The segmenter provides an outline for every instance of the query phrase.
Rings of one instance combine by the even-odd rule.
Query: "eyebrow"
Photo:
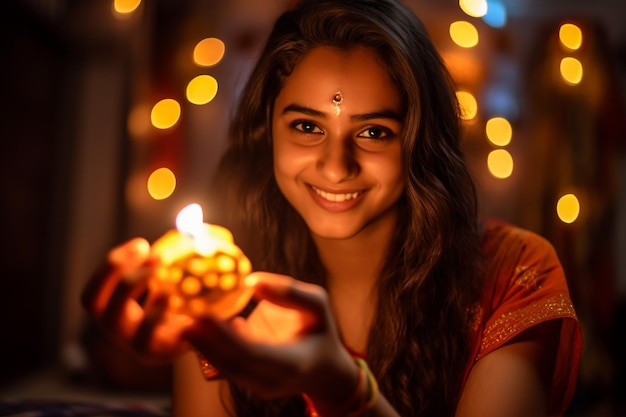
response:
[[[381,111],[352,115],[351,119],[355,121],[366,121],[374,119],[391,119],[400,122],[404,120],[397,112],[390,110],[381,110]],[[285,114],[291,112],[301,113],[307,115],[314,117],[326,118],[327,114],[309,107],[308,107],[293,103],[288,105],[282,110],[281,114]]]

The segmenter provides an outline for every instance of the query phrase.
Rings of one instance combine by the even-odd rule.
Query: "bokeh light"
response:
[[[501,28],[505,26],[507,21],[507,11],[504,5],[499,1],[489,1],[488,6],[487,13],[481,19],[490,26],[496,28]]]
[[[502,117],[493,117],[487,121],[485,129],[488,140],[495,145],[500,146],[505,146],[509,144],[511,140],[512,136],[512,129],[511,125],[508,120]]]
[[[582,44],[583,38],[582,32],[580,28],[572,23],[566,23],[560,26],[559,33],[559,38],[562,45],[566,48],[570,50],[576,50],[580,48]]]
[[[128,131],[133,139],[142,139],[147,137],[151,127],[150,121],[151,117],[151,109],[149,105],[136,105],[130,112],[128,116],[127,123]]]
[[[188,84],[186,90],[186,94],[188,101],[199,106],[210,102],[216,96],[218,89],[218,84],[216,79],[209,75],[199,75],[192,79]]]
[[[572,85],[576,85],[580,83],[583,77],[583,67],[581,62],[577,59],[573,57],[566,57],[561,60],[560,65],[560,72],[563,80]]]
[[[148,192],[153,199],[158,200],[162,200],[171,196],[176,187],[176,178],[174,174],[170,169],[163,167],[164,168],[159,168],[152,172],[148,178],[147,185]]]
[[[461,117],[465,120],[470,120],[477,116],[478,109],[478,104],[474,96],[470,93],[466,91],[457,91],[456,96],[461,108]]]
[[[168,129],[175,125],[179,120],[181,113],[181,106],[175,99],[163,99],[155,104],[151,112],[151,122],[153,126],[159,129]]]
[[[556,209],[559,219],[565,223],[573,223],[578,217],[580,213],[580,204],[578,198],[573,194],[565,194],[558,200]]]
[[[481,17],[485,15],[488,11],[488,5],[486,0],[459,0],[459,6],[463,12],[472,17]]]
[[[465,21],[456,21],[450,24],[449,32],[451,39],[458,45],[465,48],[469,48],[473,47],[477,45],[479,41],[479,37],[478,32],[475,26],[469,22]]]
[[[497,149],[490,152],[488,156],[487,162],[489,171],[494,177],[502,179],[510,177],[513,171],[513,159],[510,153],[503,149]]]
[[[224,42],[217,38],[207,38],[200,41],[195,47],[193,53],[193,60],[197,65],[207,67],[213,66],[219,63],[223,58],[225,51],[225,46]]]
[[[129,14],[135,11],[139,6],[142,0],[113,0],[113,10],[117,13],[124,15]]]

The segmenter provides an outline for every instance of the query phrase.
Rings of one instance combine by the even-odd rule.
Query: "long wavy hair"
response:
[[[397,0],[302,0],[297,7],[283,14],[277,21],[244,90],[232,124],[229,146],[222,160],[212,189],[225,212],[216,221],[229,227],[256,269],[288,274],[299,279],[324,285],[325,272],[305,223],[281,194],[274,178],[271,129],[272,108],[285,80],[308,52],[319,46],[329,46],[346,50],[358,47],[371,48],[385,65],[401,97],[404,108],[403,152],[406,188],[399,201],[399,220],[378,285],[375,318],[368,337],[367,359],[385,396],[402,416],[449,416],[454,414],[465,370],[469,362],[470,312],[480,296],[480,258],[475,190],[461,153],[459,108],[450,76],[421,23],[413,13]],[[238,416],[296,416],[305,414],[300,398],[264,402],[232,385],[231,389]]]

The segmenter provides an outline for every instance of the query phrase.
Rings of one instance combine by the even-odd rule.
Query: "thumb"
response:
[[[327,316],[330,312],[328,296],[327,292],[320,286],[313,284],[302,282],[288,276],[262,272],[255,272],[246,277],[246,284],[255,287],[255,297],[265,300],[282,307],[299,310],[303,312],[308,312],[316,316]]]

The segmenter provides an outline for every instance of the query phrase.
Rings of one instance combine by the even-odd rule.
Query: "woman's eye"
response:
[[[372,139],[381,139],[389,137],[392,133],[389,129],[380,127],[370,127],[361,132],[358,136],[367,138]]]
[[[323,133],[323,132],[315,123],[308,121],[297,121],[292,124],[293,128],[300,131],[304,133]]]

